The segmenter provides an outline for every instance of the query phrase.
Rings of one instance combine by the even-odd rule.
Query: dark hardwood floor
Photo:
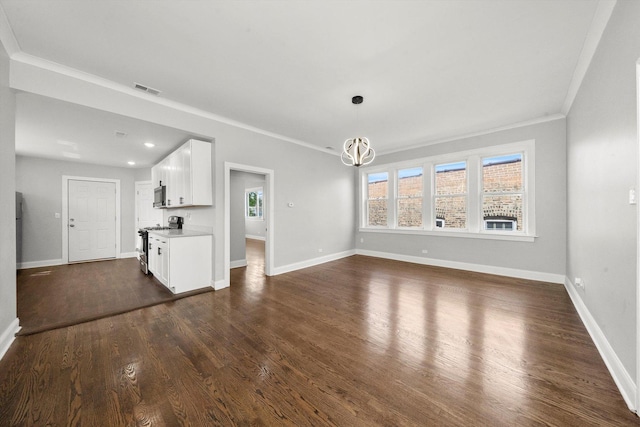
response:
[[[396,426],[404,425],[517,426],[544,425],[568,426],[607,425],[611,426],[640,425],[639,420],[627,408],[562,286],[418,265],[359,256],[352,257],[270,278],[263,276],[260,261],[232,271],[232,287],[65,328],[18,338],[0,362],[0,425],[171,426],[283,425]],[[246,251],[260,257],[260,243]]]
[[[178,298],[151,275],[146,276],[140,271],[137,258],[122,259],[54,266],[19,270],[17,278],[17,309],[22,328],[19,334],[26,335],[76,324],[143,307],[173,300]]]

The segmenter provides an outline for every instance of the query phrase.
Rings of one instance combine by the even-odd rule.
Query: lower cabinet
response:
[[[149,232],[149,269],[159,281],[174,293],[180,293],[211,286],[212,272],[212,235],[168,237],[164,235]]]

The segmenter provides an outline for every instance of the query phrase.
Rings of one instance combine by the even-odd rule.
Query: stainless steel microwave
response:
[[[166,201],[166,186],[162,185],[160,186],[155,188],[154,191],[154,200],[153,207],[159,208],[167,206]]]

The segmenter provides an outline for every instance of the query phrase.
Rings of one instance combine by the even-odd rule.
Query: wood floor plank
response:
[[[206,426],[215,425],[370,426],[375,425],[512,426],[516,425],[599,426],[640,425],[639,419],[627,408],[563,287],[559,285],[355,256],[275,277],[264,277],[263,242],[246,241],[249,266],[233,270],[230,289],[195,296],[73,326],[18,338],[0,362],[0,426],[80,425],[101,426]],[[91,274],[101,273],[105,283],[133,277],[129,270],[103,262],[85,266]],[[82,268],[65,269],[73,283],[81,287]],[[118,298],[104,297],[104,304],[118,304]],[[90,291],[79,298],[94,298]],[[69,301],[67,307],[74,308],[78,302]],[[34,301],[35,312],[42,302]]]

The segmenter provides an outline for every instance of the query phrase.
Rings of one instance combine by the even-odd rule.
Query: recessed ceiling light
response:
[[[128,161],[127,163],[132,166],[136,164],[134,161]]]
[[[151,148],[155,146],[155,144],[150,142],[145,142],[144,145],[149,148]]]

